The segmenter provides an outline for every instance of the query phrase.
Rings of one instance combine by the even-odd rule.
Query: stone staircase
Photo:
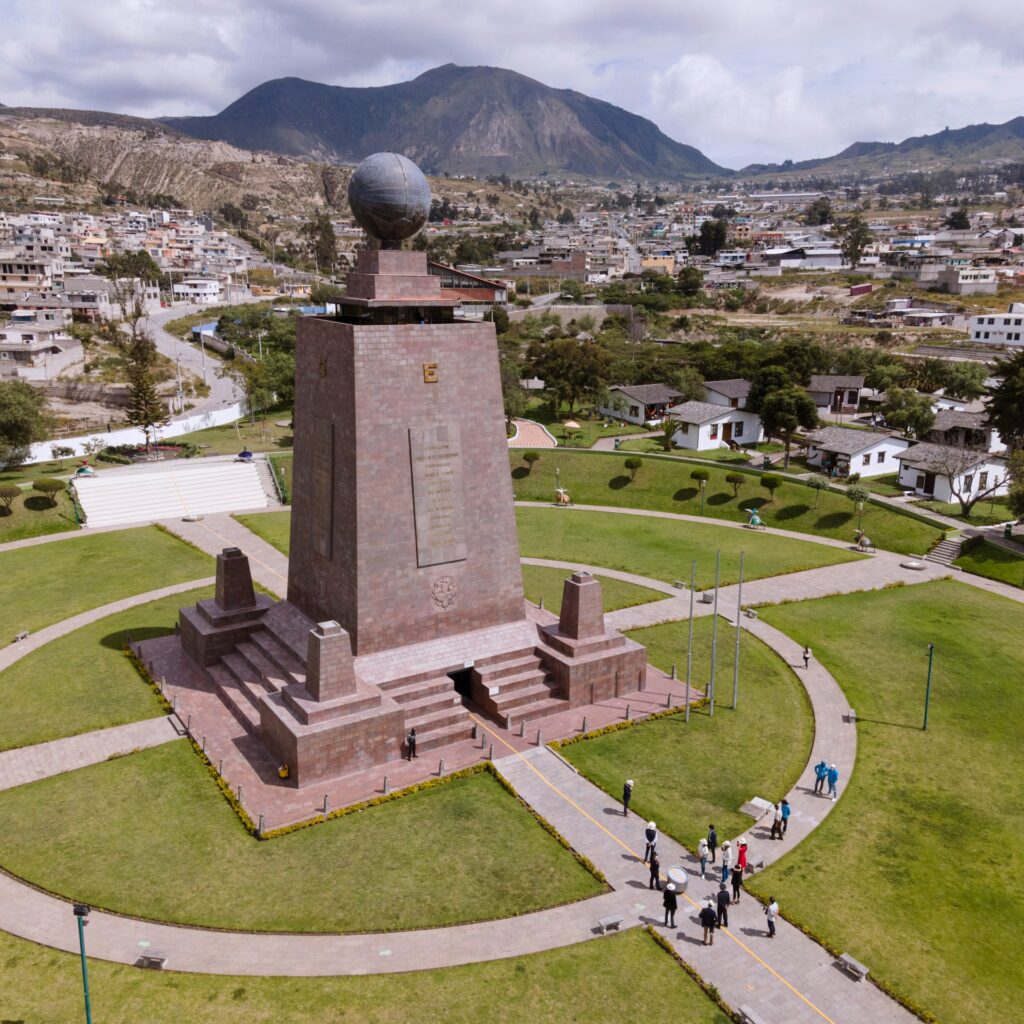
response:
[[[530,647],[483,659],[475,664],[473,674],[473,701],[508,729],[514,723],[529,722],[569,708],[569,701],[554,696],[553,687],[537,649]]]
[[[381,684],[380,688],[401,707],[405,715],[405,730],[416,728],[417,754],[439,747],[470,738],[473,730],[473,723],[460,695],[455,691],[453,680],[448,676],[429,671],[415,676],[391,680]]]
[[[961,555],[962,542],[962,538],[952,539],[947,539],[942,541],[930,552],[925,556],[927,560],[948,566]]]

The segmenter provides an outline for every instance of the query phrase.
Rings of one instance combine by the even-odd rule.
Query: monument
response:
[[[218,559],[216,597],[180,613],[181,648],[300,787],[397,758],[409,729],[416,728],[418,754],[466,738],[472,729],[467,702],[505,728],[643,687],[645,649],[604,626],[599,582],[585,572],[567,579],[560,620],[548,625],[529,615],[523,597],[495,332],[492,323],[460,321],[422,253],[399,248],[424,224],[431,204],[428,184],[415,164],[395,153],[370,156],[355,170],[348,189],[352,212],[371,240],[359,254],[337,315],[303,318],[298,324],[292,514],[287,600],[275,603],[254,594],[244,554],[229,548]]]

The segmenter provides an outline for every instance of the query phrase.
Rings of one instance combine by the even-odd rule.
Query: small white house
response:
[[[691,401],[668,409],[668,416],[679,423],[679,428],[672,439],[678,447],[701,451],[727,447],[732,443],[741,446],[757,444],[763,437],[759,415],[754,413],[705,402]]]
[[[838,427],[828,427],[808,434],[807,462],[828,476],[845,478],[854,473],[864,477],[873,477],[898,472],[899,466],[895,457],[908,449],[910,442],[905,438],[889,432],[881,433]]]
[[[980,493],[994,496],[1005,495],[1008,491],[1008,477],[1006,460],[986,452],[921,442],[895,457],[900,464],[898,482],[903,488],[945,503],[957,502],[957,493],[965,495]]]
[[[224,290],[223,285],[219,280],[198,278],[196,279],[187,279],[173,285],[173,294],[175,299],[198,303],[217,302],[222,301],[224,297]]]
[[[609,387],[609,405],[599,408],[600,415],[639,425],[647,423],[660,423],[666,412],[681,396],[679,391],[665,384],[645,384],[643,385],[625,385]]]
[[[713,381],[706,381],[704,385],[705,401],[711,404],[735,408],[745,408],[751,385],[750,381],[742,378],[735,378]]]
[[[827,410],[835,413],[846,412],[854,412],[859,408],[860,393],[864,385],[864,377],[860,375],[812,375],[807,390],[814,399],[819,410]]]

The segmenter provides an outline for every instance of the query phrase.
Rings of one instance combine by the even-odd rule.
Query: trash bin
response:
[[[620,448],[621,440],[620,438],[615,438],[614,441],[614,449],[618,450]]]
[[[1005,539],[1012,539],[1012,523],[1005,523],[1004,528],[1003,535]]]

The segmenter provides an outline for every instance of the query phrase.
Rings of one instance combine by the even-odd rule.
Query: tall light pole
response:
[[[694,623],[694,607],[695,573],[696,562],[694,559],[691,564],[690,603],[689,614],[689,635],[687,651],[685,709],[685,721],[689,722],[690,712],[690,698],[692,663],[693,633]]]
[[[923,721],[922,730],[927,731],[933,666],[934,654],[935,647],[934,643],[928,643],[928,668]]]
[[[733,696],[732,709],[736,711],[738,700],[738,685],[740,656],[743,576],[744,560],[744,552],[741,551],[740,558],[736,621],[736,628],[734,660]]]
[[[84,934],[84,927],[91,908],[87,905],[76,902],[72,908],[77,921],[80,945],[81,962],[84,996],[85,1014],[86,1024],[92,1024],[90,996]]]
[[[716,668],[718,603],[720,574],[720,548],[716,553],[716,560],[714,594],[713,613],[713,626],[710,679],[709,686],[709,717],[713,717],[715,698],[715,684]]]

